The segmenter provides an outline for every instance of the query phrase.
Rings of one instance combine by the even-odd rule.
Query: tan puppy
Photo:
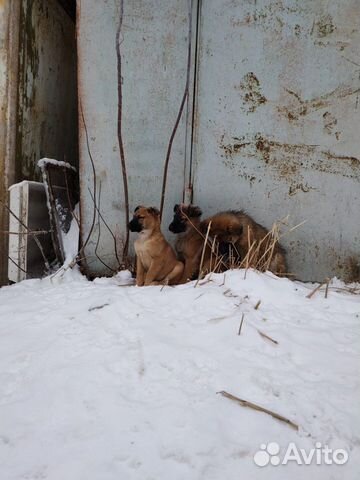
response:
[[[169,226],[169,230],[177,235],[175,247],[179,260],[183,261],[185,265],[181,281],[181,283],[198,278],[201,259],[204,243],[205,234],[202,234],[200,227],[202,211],[199,207],[192,205],[187,205],[182,204],[174,206],[174,216],[173,220]],[[201,273],[205,274],[215,269],[215,255],[211,256],[211,247],[208,245],[205,250]],[[216,271],[220,271],[220,266]]]
[[[169,244],[165,239],[160,229],[160,213],[156,208],[139,206],[135,210],[133,218],[129,223],[129,229],[133,232],[139,232],[139,235],[134,244],[137,259],[136,286],[142,286],[155,285],[160,283],[165,284],[176,284],[180,280],[184,266],[180,261],[177,261],[175,253]]]
[[[216,236],[223,250],[226,246],[233,247],[238,262],[243,260],[247,255],[251,245],[256,242],[252,250],[255,251],[257,244],[260,244],[257,257],[252,259],[253,265],[248,266],[255,266],[257,261],[267,252],[270,253],[269,249],[271,241],[271,237],[263,226],[254,221],[250,216],[241,211],[226,211],[215,215],[205,220],[201,224],[202,233],[206,231],[209,223],[211,220],[210,235]],[[269,270],[278,275],[285,275],[287,272],[287,267],[285,255],[285,249],[276,241],[271,257],[269,265]]]

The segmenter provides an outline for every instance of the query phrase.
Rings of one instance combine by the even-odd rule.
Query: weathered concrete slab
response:
[[[290,270],[305,280],[321,280],[325,277],[349,273],[352,257],[360,257],[360,143],[359,128],[360,62],[359,58],[360,32],[359,26],[360,4],[357,0],[328,1],[296,0],[240,0],[224,1],[210,0],[202,3],[200,23],[195,144],[193,162],[194,201],[203,206],[206,212],[229,208],[242,208],[269,228],[274,221],[289,215],[291,224],[295,225],[305,220],[306,224],[285,238],[284,243],[288,250]]]
[[[120,35],[122,62],[123,124],[123,138],[128,178],[130,211],[140,204],[159,206],[160,201],[163,170],[169,138],[175,122],[185,87],[188,39],[188,3],[183,0],[152,0],[144,2],[140,1],[123,2],[123,23]],[[89,150],[93,159],[96,175],[97,197],[100,193],[101,211],[108,225],[117,238],[119,256],[121,254],[126,230],[123,182],[117,131],[118,103],[118,86],[116,44],[116,35],[120,14],[121,1],[82,0],[78,5],[79,94],[88,136],[80,114],[80,163],[82,234],[83,242],[87,237],[93,222],[94,204],[92,198],[94,187],[93,169],[90,161]],[[164,224],[167,228],[174,204],[182,200],[185,179],[186,113],[181,120],[173,146],[168,178]],[[96,221],[86,251],[89,269],[94,273],[110,273],[119,266],[114,249],[114,240],[104,224]]]

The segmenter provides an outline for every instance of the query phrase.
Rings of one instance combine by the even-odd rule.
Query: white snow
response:
[[[213,275],[210,282],[192,283],[172,288],[123,286],[131,281],[129,273],[123,272],[112,278],[88,281],[76,270],[72,274],[39,280],[28,280],[0,290],[0,476],[1,480],[40,479],[63,480],[219,480],[252,479],[281,480],[310,478],[317,480],[357,479],[360,468],[360,296],[331,288],[327,299],[322,290],[309,299],[305,296],[315,287],[255,272],[233,271],[224,275]],[[253,457],[262,443],[277,442],[283,451],[291,441],[308,451],[318,442],[349,451],[349,461],[344,465],[298,465],[293,462],[286,465],[259,467],[254,464]],[[222,390],[270,409],[300,425],[299,432],[266,414],[242,406],[216,393]],[[259,330],[278,342],[274,343],[260,335]],[[243,313],[244,320],[240,336],[238,332]]]
[[[75,207],[73,214],[73,219],[72,219],[69,231],[66,234],[62,231],[62,239],[63,247],[65,254],[65,259],[64,264],[59,271],[61,274],[67,271],[74,263],[78,255],[79,248],[80,222],[80,208],[78,203]],[[78,271],[78,266],[75,267]]]
[[[37,164],[39,168],[43,169],[45,166],[50,164],[55,166],[68,168],[73,170],[76,171],[76,170],[77,169],[67,162],[48,158],[43,158],[39,160],[38,160]]]

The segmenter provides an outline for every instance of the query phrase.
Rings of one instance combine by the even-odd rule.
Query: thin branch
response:
[[[268,340],[277,345],[279,342],[263,332],[258,329],[256,329],[259,335],[263,338]]]
[[[95,165],[90,148],[89,137],[82,106],[80,101],[80,107],[83,124],[85,133],[87,150],[90,160],[92,168],[93,174],[93,194],[96,202],[97,191],[96,190],[96,174]],[[96,209],[94,208],[93,212],[93,216],[90,230],[85,241],[81,247],[79,253],[84,251],[89,241],[94,229],[96,220]]]
[[[248,407],[254,410],[262,412],[267,414],[271,416],[276,419],[288,424],[290,426],[296,430],[298,430],[299,426],[290,420],[285,417],[270,410],[248,401],[239,398],[225,391],[221,391],[217,393],[239,404],[244,407]]]
[[[120,260],[118,256],[117,244],[117,240],[116,237],[110,228],[108,224],[105,220],[94,200],[94,198],[91,193],[90,189],[88,189],[90,195],[94,203],[94,205],[96,209],[99,216],[112,237],[114,242],[115,255],[119,265],[120,268],[121,264]],[[99,198],[99,203],[100,201],[100,196]]]
[[[165,162],[164,166],[162,188],[160,206],[160,218],[162,218],[163,211],[165,198],[167,179],[169,163],[174,139],[181,119],[185,104],[189,94],[190,74],[191,67],[192,27],[192,4],[193,2],[189,0],[188,23],[189,21],[188,32],[188,50],[187,67],[185,88],[176,120],[170,138],[167,150]]]
[[[9,256],[8,255],[8,259],[20,270],[24,273],[27,274],[27,271],[25,270],[16,262]]]
[[[37,231],[20,232],[5,231],[1,231],[0,233],[11,235],[30,235],[28,236],[35,235],[41,235],[50,234],[52,230],[48,230],[44,231],[39,230]]]
[[[261,301],[260,299],[256,304],[254,308],[256,310],[260,307]]]
[[[325,282],[321,283],[310,292],[306,297],[306,298],[311,299],[314,294],[318,291],[319,291],[321,287],[325,285]]]
[[[98,204],[98,208],[94,202],[94,206],[97,210],[98,214],[98,220],[97,224],[98,228],[98,233],[97,240],[95,248],[95,254],[98,259],[104,266],[110,270],[110,271],[115,272],[115,270],[113,269],[104,262],[98,254],[97,251],[99,246],[101,233],[100,216],[99,212],[100,212],[101,192],[101,183],[100,181],[99,187]]]
[[[241,333],[242,328],[245,315],[246,314],[242,313],[242,316],[238,332],[238,335],[242,334]]]
[[[330,278],[327,278],[326,281],[325,297],[326,300],[328,297],[328,292],[329,288]]]
[[[118,141],[120,153],[120,157],[123,181],[125,209],[126,235],[123,251],[123,260],[124,262],[128,254],[129,240],[129,202],[128,185],[126,163],[122,132],[122,114],[123,106],[122,83],[122,62],[120,46],[120,37],[123,19],[124,4],[123,0],[120,0],[120,12],[118,26],[116,34],[116,44],[117,66],[118,97],[118,122],[117,127]]]

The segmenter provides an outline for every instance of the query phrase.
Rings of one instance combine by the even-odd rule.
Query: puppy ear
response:
[[[150,207],[147,209],[149,213],[155,216],[160,216],[160,211],[155,207]]]
[[[174,207],[174,213],[176,213],[179,209],[180,205],[179,207],[179,204],[176,204]]]
[[[137,212],[140,208],[144,208],[142,207],[144,206],[140,205],[136,207],[134,211],[135,212]]]
[[[188,211],[188,216],[192,218],[196,218],[201,217],[202,213],[202,210],[197,206],[190,205]]]

